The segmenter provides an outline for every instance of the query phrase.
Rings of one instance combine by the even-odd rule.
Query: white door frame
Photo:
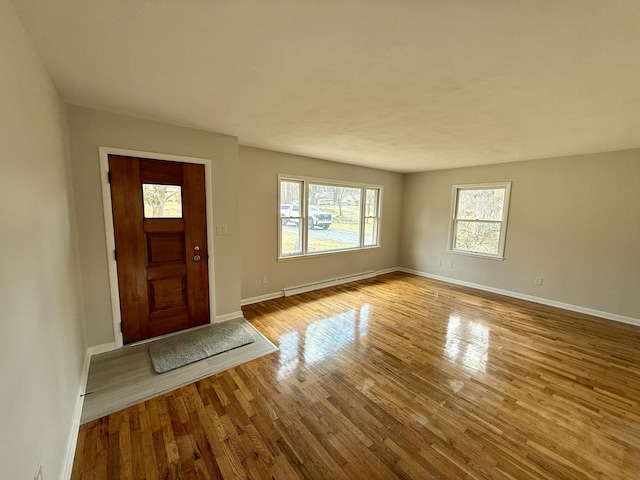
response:
[[[205,189],[206,197],[207,235],[208,268],[209,284],[209,323],[215,323],[215,278],[213,266],[213,241],[214,237],[213,224],[212,163],[211,159],[141,151],[103,146],[99,146],[100,168],[100,174],[102,189],[107,255],[111,300],[115,345],[116,349],[124,346],[123,337],[120,327],[121,320],[120,305],[120,297],[117,273],[117,263],[114,256],[115,242],[111,193],[108,174],[109,170],[108,161],[108,155],[118,155],[157,160],[162,160],[205,165]]]

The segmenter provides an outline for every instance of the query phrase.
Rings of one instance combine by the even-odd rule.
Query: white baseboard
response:
[[[88,352],[89,356],[92,356],[111,351],[117,348],[115,341],[103,344],[92,346],[88,348]],[[243,314],[241,310],[234,312],[222,315],[216,316],[211,323],[218,323],[238,318],[243,318]],[[165,337],[166,335],[161,336],[143,340],[139,342],[135,342],[131,345],[142,343],[145,343]]]
[[[401,268],[399,267],[391,267],[393,268],[389,268],[381,270],[376,271],[375,274],[377,276],[392,273],[399,271],[401,271]]]
[[[283,297],[284,295],[283,291],[278,291],[280,292],[276,292],[259,296],[249,298],[241,300],[241,306],[257,303],[264,301],[270,300]]]
[[[320,289],[332,286],[399,271],[437,280],[456,285],[464,286],[523,300],[589,315],[632,325],[640,326],[640,319],[566,303],[521,293],[487,286],[479,284],[432,274],[402,267],[393,267],[375,272],[367,272],[350,276],[313,283],[296,287],[288,288],[283,291],[245,299],[241,300],[241,305],[247,305],[277,298]]]
[[[80,383],[75,404],[72,422],[70,429],[65,457],[60,477],[60,480],[69,480],[71,476],[79,432],[85,393],[88,379],[91,357],[98,354],[107,352],[115,349],[115,342],[111,342],[105,344],[88,347],[86,351],[80,376]]]
[[[68,437],[66,451],[62,469],[60,476],[60,480],[69,480],[71,477],[80,426],[84,398],[88,377],[91,355],[88,348],[84,360],[80,377],[80,382],[73,414],[73,418]]]
[[[110,343],[106,343],[89,347],[87,351],[88,355],[92,356],[111,351],[116,349],[116,345],[115,342],[108,342]]]
[[[87,352],[90,357],[96,355],[117,349],[115,341],[89,347]],[[241,310],[234,312],[222,315],[216,316],[211,323],[218,323],[238,318],[243,318],[243,314]],[[162,336],[156,337],[136,342],[133,344],[146,343],[164,337],[168,335],[164,335]],[[178,331],[173,333],[179,333]]]
[[[218,323],[222,322],[239,318],[245,318],[243,317],[243,313],[240,309],[240,311],[233,312],[221,315],[216,315],[215,319],[213,323]]]
[[[318,282],[295,287],[287,288],[282,291],[275,292],[259,296],[247,298],[240,301],[242,306],[283,297],[320,289],[355,281],[395,272],[399,270],[399,266],[387,269],[362,273]]]
[[[376,273],[372,271],[351,275],[317,282],[293,287],[288,287],[283,290],[285,297],[316,290],[351,282],[375,277]]]
[[[534,296],[473,283],[418,271],[401,267],[397,270],[412,274],[457,285],[469,287],[502,295],[567,310],[628,324],[640,326],[640,319],[625,316],[608,312],[601,311],[585,307]]]

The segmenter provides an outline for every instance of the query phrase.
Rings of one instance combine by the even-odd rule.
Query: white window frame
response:
[[[314,256],[373,249],[381,246],[383,191],[383,185],[351,182],[322,178],[283,174],[278,174],[277,184],[278,200],[278,245],[277,250],[278,260],[284,260]],[[309,188],[310,184],[353,188],[359,189],[361,193],[358,239],[360,245],[353,247],[315,252],[308,252],[307,201],[309,194]],[[293,182],[298,182],[302,183],[300,204],[301,208],[301,225],[305,225],[301,230],[301,239],[302,249],[301,253],[291,254],[282,254],[282,219],[280,211],[281,200],[281,185],[282,181]],[[364,246],[365,232],[365,218],[377,218],[377,236],[375,244]],[[366,192],[368,190],[378,190],[378,200],[377,217],[365,217],[366,211]]]
[[[381,201],[382,189],[379,187],[364,186],[362,190],[361,213],[362,214],[361,221],[362,225],[361,232],[361,240],[360,242],[363,248],[375,247],[379,245],[381,214]],[[366,195],[368,190],[377,190],[377,200],[376,215],[366,215]],[[366,221],[369,219],[374,220],[375,229],[374,231],[376,236],[375,243],[369,245],[365,245],[366,231],[365,233],[366,225]]]
[[[452,253],[492,259],[497,260],[504,260],[504,255],[510,199],[511,182],[494,182],[496,183],[466,184],[453,185],[452,190],[451,210],[447,253]],[[498,189],[504,187],[505,191],[503,210],[502,220],[489,221],[478,219],[474,220],[485,223],[492,222],[501,224],[498,250],[497,254],[492,254],[454,248],[455,243],[456,229],[458,221],[475,221],[466,219],[457,219],[458,195],[461,190],[477,190]]]

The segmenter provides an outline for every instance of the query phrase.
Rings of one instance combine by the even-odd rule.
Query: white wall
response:
[[[624,151],[412,174],[406,176],[405,185],[401,265],[412,270],[555,301],[640,320],[640,150]],[[504,262],[446,253],[447,246],[452,184],[513,181]],[[543,276],[543,286],[534,285],[535,276]],[[454,269],[448,269],[448,261],[454,263]],[[435,263],[442,260],[442,267]]]
[[[107,257],[99,164],[99,146],[103,146],[142,151],[212,159],[213,218],[216,225],[228,225],[228,235],[214,237],[215,307],[217,316],[240,311],[240,276],[238,198],[238,177],[239,171],[237,138],[230,136],[69,105],[67,109],[68,115],[72,166],[78,223],[78,235],[88,344],[92,346],[114,342]]]
[[[249,299],[282,292],[283,288],[296,286],[374,270],[380,270],[398,266],[398,255],[403,178],[401,174],[248,147],[240,147],[240,162],[241,168],[240,199],[242,277],[242,299]],[[383,205],[381,225],[381,248],[289,259],[278,261],[277,229],[279,216],[278,193],[278,174],[286,174],[383,185]],[[269,284],[262,284],[262,275],[268,275]]]
[[[72,199],[65,113],[57,92],[9,2],[0,0],[0,156],[0,386],[0,479],[32,479],[40,462],[46,480],[58,479],[63,472],[69,443],[77,433],[73,428],[82,382],[82,367],[86,348],[83,327],[75,226]]]

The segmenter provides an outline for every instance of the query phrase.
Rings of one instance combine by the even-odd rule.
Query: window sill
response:
[[[323,256],[328,255],[349,253],[366,251],[381,248],[381,245],[376,245],[374,246],[360,247],[327,251],[317,252],[312,252],[305,254],[301,254],[286,256],[277,257],[277,261],[287,261],[289,260],[306,258]]]
[[[447,253],[472,257],[488,259],[498,261],[505,261],[505,256],[499,256],[487,254],[472,252],[468,251],[452,250],[447,249]]]

